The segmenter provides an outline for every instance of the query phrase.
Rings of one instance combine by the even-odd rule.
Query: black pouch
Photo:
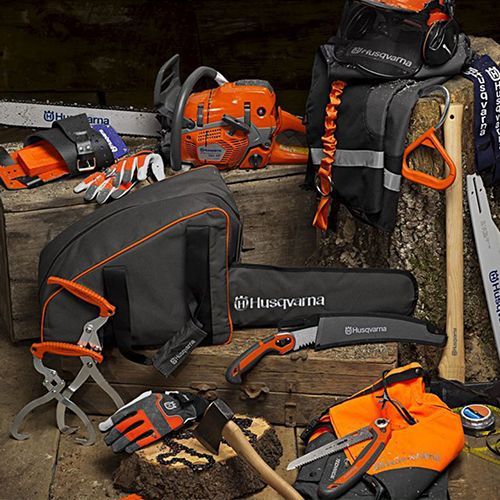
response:
[[[266,327],[297,326],[304,321],[334,313],[343,314],[357,313],[394,314],[409,316],[414,312],[418,297],[418,291],[415,279],[409,272],[392,270],[361,270],[318,268],[284,268],[269,266],[246,264],[234,264],[230,272],[230,292],[233,323],[235,327]]]

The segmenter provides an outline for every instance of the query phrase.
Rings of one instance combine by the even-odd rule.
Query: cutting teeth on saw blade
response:
[[[294,335],[296,343],[294,350],[298,350],[307,347],[314,346],[316,342],[317,331],[317,327],[311,327],[311,328],[298,331],[291,333]]]

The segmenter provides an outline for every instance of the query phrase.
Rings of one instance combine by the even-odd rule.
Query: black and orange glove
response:
[[[156,441],[202,416],[208,404],[204,399],[191,393],[173,392],[157,392],[147,391],[118,410],[106,420],[99,424],[100,431],[107,433],[104,439],[105,443],[116,453],[124,451],[131,453]]]

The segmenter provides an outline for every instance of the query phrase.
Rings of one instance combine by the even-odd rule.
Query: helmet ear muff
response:
[[[352,40],[356,40],[364,37],[366,34],[373,26],[377,16],[376,12],[373,8],[366,6],[362,6],[355,12],[351,16],[341,35],[343,39]]]
[[[428,31],[423,44],[423,56],[425,63],[431,66],[438,66],[446,63],[454,56],[457,49],[459,29],[455,20],[451,19],[437,21],[431,25]]]

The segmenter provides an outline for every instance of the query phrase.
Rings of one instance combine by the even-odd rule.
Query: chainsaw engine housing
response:
[[[191,95],[185,109],[184,117],[189,121],[182,133],[182,162],[196,166],[206,164],[213,164],[223,169],[238,168],[261,168],[267,164],[271,152],[272,140],[276,132],[279,118],[274,91],[268,82],[259,80],[241,80]]]
[[[251,79],[230,82],[215,69],[203,66],[196,69],[181,83],[179,67],[179,56],[175,55],[163,65],[158,74],[155,85],[154,101],[162,131],[160,141],[160,151],[165,158],[169,158],[172,170],[209,164],[217,166],[221,170],[234,168],[251,169],[261,168],[270,163],[281,164],[305,164],[307,160],[307,148],[281,145],[276,139],[281,132],[292,131],[305,137],[305,128],[300,118],[284,111],[276,105],[276,94],[268,81]],[[194,91],[202,79],[211,80],[216,84],[215,88],[201,91]]]

